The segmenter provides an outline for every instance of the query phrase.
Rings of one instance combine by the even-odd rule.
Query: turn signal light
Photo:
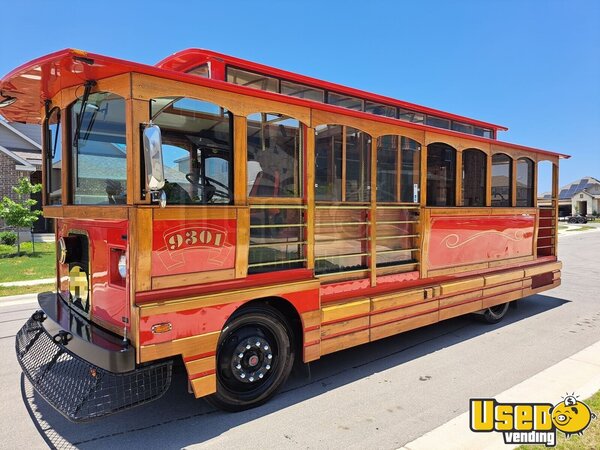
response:
[[[151,330],[153,334],[159,334],[171,331],[172,329],[172,324],[169,322],[163,322],[165,323],[160,323],[156,324],[151,327]]]

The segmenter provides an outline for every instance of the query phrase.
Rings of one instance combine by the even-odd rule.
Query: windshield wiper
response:
[[[81,105],[76,126],[76,128],[73,139],[73,147],[78,147],[78,143],[80,134],[80,129],[82,125],[84,113],[89,97],[91,90],[96,84],[96,80],[87,80],[84,85],[84,91]]]

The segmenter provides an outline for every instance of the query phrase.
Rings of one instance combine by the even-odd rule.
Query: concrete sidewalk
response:
[[[503,403],[517,402],[558,403],[565,394],[574,392],[580,399],[588,398],[600,389],[600,341],[529,378],[494,397],[497,401]],[[480,450],[505,449],[513,447],[504,443],[500,432],[480,433],[472,432],[469,427],[469,412],[464,413],[413,441],[406,444],[399,450],[425,450],[441,448],[448,450]]]
[[[44,284],[49,284],[55,282],[55,278],[46,278],[48,279],[26,280],[22,281],[4,282],[0,283],[0,287],[9,287],[28,286],[32,286]]]

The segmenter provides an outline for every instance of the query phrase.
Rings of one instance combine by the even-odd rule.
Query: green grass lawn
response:
[[[55,276],[55,243],[35,243],[35,253],[32,253],[32,244],[28,242],[21,244],[21,255],[16,255],[16,247],[4,245],[0,245],[0,283],[4,282],[52,278]]]
[[[51,291],[55,291],[55,284],[53,283],[51,284],[44,284],[31,286],[27,286],[7,287],[0,286],[0,297],[17,295],[28,294],[34,294]]]
[[[591,423],[585,431],[582,436],[576,435],[566,439],[563,433],[557,432],[557,444],[554,448],[558,450],[600,449],[600,417],[596,417]],[[584,401],[588,406],[596,415],[600,416],[600,390],[590,398]],[[517,450],[537,450],[548,449],[548,447],[541,445],[524,445],[517,447]]]

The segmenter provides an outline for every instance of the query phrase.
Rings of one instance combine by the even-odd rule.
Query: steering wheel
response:
[[[229,200],[231,196],[229,187],[223,183],[210,177],[206,176],[202,177],[200,174],[197,180],[195,180],[195,173],[189,173],[184,176],[193,185],[203,190],[201,196],[205,198],[206,203],[210,202],[213,197],[223,198]],[[218,189],[215,185],[223,189]]]

